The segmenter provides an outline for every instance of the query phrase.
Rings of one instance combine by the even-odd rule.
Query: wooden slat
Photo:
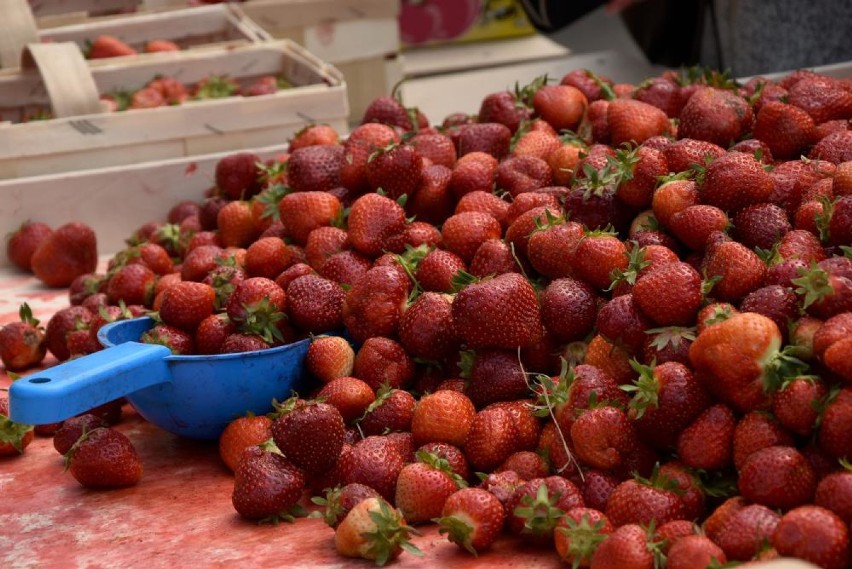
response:
[[[3,24],[0,28],[0,62],[0,68],[19,67],[21,55],[24,45],[37,42],[38,38],[36,23],[27,0],[0,0],[0,13],[3,19]]]
[[[103,110],[96,84],[78,46],[72,42],[44,44],[31,44],[26,47],[22,56],[22,68],[37,67],[46,91],[49,97],[54,116],[61,118],[97,113]]]

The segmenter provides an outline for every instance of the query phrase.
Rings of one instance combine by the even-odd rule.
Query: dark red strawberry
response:
[[[404,460],[399,450],[385,436],[369,436],[359,441],[353,445],[351,451],[341,457],[339,466],[342,484],[360,483],[372,488],[388,499],[394,499],[397,478],[404,465]]]
[[[266,450],[260,446],[250,446],[244,450],[239,459],[235,473],[234,486],[232,494],[232,503],[236,511],[243,517],[255,520],[265,520],[292,519],[293,513],[298,512],[294,508],[301,497],[305,486],[304,473],[278,452]]]
[[[511,137],[514,131],[504,124],[494,121],[482,120],[478,123],[464,125],[459,128],[457,137],[454,141],[459,159],[471,153],[483,153],[491,156],[497,160],[501,160],[509,154]]]
[[[415,127],[411,116],[405,106],[395,96],[381,96],[372,100],[365,110],[361,121],[362,125],[366,123],[379,123],[390,126],[397,127],[405,131],[410,131]]]
[[[771,544],[779,554],[803,560],[825,568],[838,569],[848,566],[851,552],[849,543],[850,539],[849,530],[842,520],[829,510],[818,506],[805,505],[789,511],[781,517],[771,536]]]
[[[374,191],[381,189],[389,198],[396,200],[403,196],[413,197],[420,186],[422,179],[422,171],[424,167],[424,160],[413,145],[406,144],[393,145],[376,151],[369,159],[366,166],[366,175],[369,188]]]
[[[402,233],[405,225],[405,212],[399,204],[390,198],[374,193],[370,193],[360,197],[355,201],[350,209],[348,220],[348,231],[349,241],[355,250],[371,258],[375,258],[388,248],[388,243],[391,238]]]
[[[95,233],[90,226],[80,222],[70,222],[59,227],[48,236],[43,239],[30,258],[31,268],[36,277],[48,286],[53,287],[67,287],[77,276],[95,271],[97,260],[97,242]]]
[[[583,339],[592,331],[597,317],[597,297],[591,287],[583,282],[569,278],[562,278],[551,281],[541,296],[541,313],[542,321],[548,332],[562,342],[571,342]]]
[[[712,87],[699,88],[689,99],[679,115],[678,138],[691,138],[711,142],[723,147],[727,147],[739,140],[751,129],[753,118],[753,110],[746,100],[730,90],[720,89]]]
[[[19,321],[11,322],[0,328],[0,358],[7,371],[19,371],[38,364],[44,359],[48,347],[46,333],[44,327],[40,326],[40,321],[33,316],[32,311],[28,304],[24,302],[19,309]]]
[[[708,530],[708,535],[722,549],[729,560],[747,561],[755,557],[770,541],[780,518],[779,514],[763,505],[744,502],[732,510],[721,523],[719,530],[712,533]]]
[[[832,457],[839,459],[844,458],[848,460],[852,446],[852,430],[850,426],[852,420],[852,387],[842,387],[836,395],[830,397],[824,409],[818,432],[819,447]]]
[[[387,337],[373,336],[365,340],[357,351],[354,363],[354,375],[368,383],[376,391],[385,383],[394,388],[399,388],[408,386],[414,378],[414,362],[399,342]]]
[[[272,425],[272,434],[276,445],[290,461],[309,475],[319,475],[329,470],[337,462],[343,446],[344,422],[337,408],[326,403],[306,401],[291,398],[275,408],[277,416]]]
[[[414,357],[428,360],[441,361],[458,352],[460,342],[456,334],[452,314],[452,302],[449,297],[433,292],[424,292],[403,313],[400,323],[399,333],[400,341],[405,350]]]
[[[647,526],[652,523],[663,524],[672,521],[685,518],[685,512],[683,502],[678,494],[676,484],[655,469],[650,478],[637,477],[623,481],[612,491],[608,500],[605,512],[607,517],[615,527],[627,524],[638,524]]]
[[[554,475],[529,480],[516,489],[506,504],[507,518],[507,526],[511,534],[521,537],[532,544],[542,545],[552,543],[555,529],[559,520],[567,510],[585,506],[580,490],[570,481],[560,476]]]
[[[223,194],[232,200],[245,199],[259,192],[261,188],[259,181],[260,172],[257,165],[261,162],[257,155],[249,152],[240,152],[223,157],[216,163],[215,178],[216,185]]]
[[[296,278],[287,286],[286,293],[287,300],[286,307],[286,312],[291,324],[302,330],[316,334],[342,329],[343,320],[342,311],[343,302],[346,294],[343,288],[337,282],[315,275],[305,275]]]
[[[53,231],[51,227],[45,223],[32,221],[27,221],[7,237],[6,250],[8,258],[13,264],[26,271],[31,271],[31,259],[35,251],[44,240],[51,235]]]
[[[137,484],[142,477],[143,467],[135,447],[125,434],[114,429],[101,427],[83,433],[66,454],[66,467],[80,484],[88,488],[105,488],[131,486]]]

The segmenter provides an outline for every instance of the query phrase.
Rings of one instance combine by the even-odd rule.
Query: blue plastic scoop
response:
[[[102,404],[125,396],[142,417],[169,432],[190,438],[213,439],[218,437],[230,421],[250,411],[259,415],[270,411],[273,399],[283,400],[305,386],[303,363],[311,339],[265,350],[221,355],[173,355],[166,346],[138,342],[139,337],[155,323],[151,318],[144,317],[107,324],[99,332],[98,337],[105,349],[32,374],[15,381],[9,389],[10,419],[21,423],[37,425],[62,421]]]

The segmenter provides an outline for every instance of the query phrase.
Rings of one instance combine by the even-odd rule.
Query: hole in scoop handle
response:
[[[171,381],[171,374],[165,358],[172,352],[163,345],[125,342],[26,376],[14,382],[9,389],[9,416],[13,421],[35,425],[59,422],[144,388]]]

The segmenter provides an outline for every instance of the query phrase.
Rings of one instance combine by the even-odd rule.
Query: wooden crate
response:
[[[135,164],[10,180],[0,180],[0,194],[4,204],[0,211],[0,234],[8,234],[27,220],[41,221],[55,227],[71,221],[80,221],[88,224],[96,231],[100,255],[113,254],[124,246],[124,240],[137,228],[148,221],[161,221],[172,206],[183,200],[201,200],[207,190],[214,185],[216,163],[231,152],[224,152]],[[286,151],[287,143],[250,149],[265,161]],[[0,251],[0,269],[12,267],[4,246]]]
[[[51,55],[42,58],[40,69],[24,68],[18,71],[0,71],[0,113],[7,122],[0,124],[0,179],[93,168],[225,151],[238,148],[282,143],[308,122],[327,123],[344,133],[347,129],[348,109],[346,84],[340,72],[292,41],[280,41],[210,50],[193,50],[164,54],[153,60],[87,65],[74,44],[42,44],[29,46],[28,53],[69,45],[80,60],[77,73]],[[170,76],[190,85],[214,74],[226,75],[245,83],[263,75],[281,75],[295,86],[270,95],[190,101],[180,105],[109,113],[102,110],[97,95],[142,86],[158,75]],[[22,123],[13,123],[34,110],[51,106],[58,118]]]
[[[249,0],[240,6],[253,22],[274,37],[290,39],[302,45],[321,59],[334,65],[342,71],[349,87],[349,98],[352,119],[359,119],[370,102],[377,97],[389,94],[392,87],[403,78],[398,19],[400,6],[399,0]]]

